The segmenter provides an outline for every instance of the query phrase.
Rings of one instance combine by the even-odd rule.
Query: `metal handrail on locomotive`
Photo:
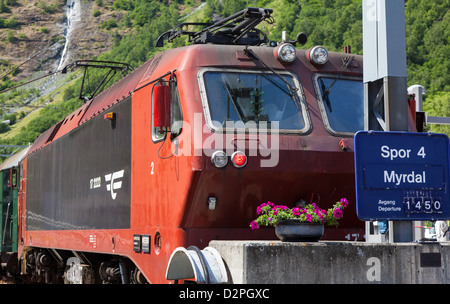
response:
[[[270,41],[262,30],[255,28],[259,23],[274,23],[271,9],[248,8],[216,23],[184,23],[159,36],[157,47],[180,36],[188,36],[190,45],[162,51],[97,96],[86,98],[82,106],[38,137],[19,163],[16,228],[16,248],[2,246],[2,269],[33,282],[54,283],[163,283],[190,281],[215,283],[230,282],[219,253],[208,245],[211,240],[276,240],[273,229],[250,230],[249,223],[255,218],[257,205],[269,201],[291,206],[314,202],[327,209],[342,197],[355,202],[353,134],[364,127],[362,56],[328,51],[320,45],[306,50],[295,47],[306,42],[306,35],[300,33],[295,40]],[[326,227],[323,240],[363,240],[364,223],[357,219],[355,204],[351,204],[338,227]],[[207,270],[201,276],[194,268]]]

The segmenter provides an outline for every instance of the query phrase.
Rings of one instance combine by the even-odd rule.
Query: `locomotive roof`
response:
[[[3,162],[0,166],[0,171],[14,167],[18,166],[18,164],[21,160],[27,153],[31,147],[32,146],[29,146],[25,148],[11,156]]]

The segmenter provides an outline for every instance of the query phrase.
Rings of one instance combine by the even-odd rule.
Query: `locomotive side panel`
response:
[[[95,229],[124,229],[130,227],[131,139],[131,96],[122,102],[110,108],[109,112],[114,113],[115,118],[111,120],[99,116],[89,121],[62,138],[30,155],[27,162],[26,225],[26,230],[62,230]]]

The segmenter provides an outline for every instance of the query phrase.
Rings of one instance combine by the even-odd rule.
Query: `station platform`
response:
[[[404,243],[378,243],[331,241],[307,242],[255,241],[210,241],[209,246],[215,248],[220,254],[228,271],[229,283],[240,284],[296,284],[300,283],[317,284],[330,284],[334,283],[345,284],[450,284],[450,242]]]

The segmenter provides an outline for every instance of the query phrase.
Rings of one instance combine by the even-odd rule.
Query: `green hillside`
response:
[[[164,0],[160,1],[148,0],[118,0],[108,9],[125,12],[123,19],[118,23],[113,19],[104,25],[114,33],[114,42],[110,51],[96,59],[125,62],[136,68],[160,50],[154,47],[157,37],[177,24],[188,21],[211,21],[231,14],[249,6],[270,8],[274,10],[275,25],[261,24],[260,28],[269,33],[269,38],[280,41],[282,31],[286,31],[289,38],[293,39],[299,31],[308,34],[308,41],[304,48],[308,48],[314,45],[322,45],[333,51],[343,51],[345,45],[351,45],[353,53],[362,54],[362,0],[207,0],[205,4],[199,0]],[[425,96],[424,108],[431,116],[450,116],[450,73],[449,69],[450,53],[449,38],[450,28],[450,0],[406,0],[406,16],[408,85],[422,84],[428,92]],[[63,117],[81,105],[81,101],[77,99],[80,82],[73,79],[74,85],[67,86],[59,97],[58,107],[65,109],[43,108],[30,123],[15,130],[14,136],[0,135],[0,144],[27,144],[35,139],[37,135],[49,128]],[[431,126],[432,131],[445,132],[450,136],[450,126]],[[186,39],[180,39],[164,47],[167,48],[185,45]],[[10,98],[2,98],[0,94],[0,104]],[[98,4],[102,0],[94,0]],[[21,118],[17,112],[17,119]]]

